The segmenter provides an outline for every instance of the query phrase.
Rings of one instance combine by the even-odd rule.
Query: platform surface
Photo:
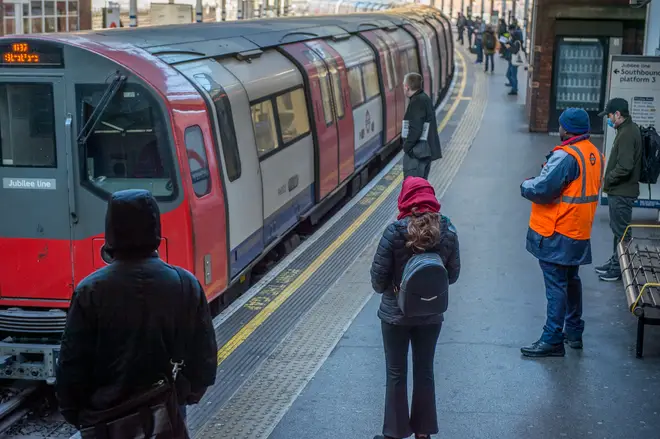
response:
[[[520,196],[519,185],[523,179],[537,175],[545,155],[559,140],[546,134],[530,134],[525,126],[523,72],[520,72],[521,96],[507,97],[504,61],[496,57],[496,75],[487,75],[468,58],[468,78],[476,86],[465,114],[453,124],[469,123],[474,131],[462,132],[457,128],[445,150],[470,148],[464,160],[451,156],[458,166],[457,173],[436,161],[430,178],[438,191],[443,213],[451,218],[458,230],[461,247],[462,271],[459,281],[450,289],[450,308],[445,317],[435,361],[440,439],[510,439],[545,438],[656,439],[660,436],[660,329],[646,327],[645,359],[634,358],[636,320],[628,313],[621,282],[609,283],[599,281],[592,265],[580,268],[584,291],[585,347],[583,351],[568,349],[565,358],[529,359],[521,357],[519,348],[539,338],[544,323],[546,301],[539,263],[524,249],[530,204]],[[385,387],[385,364],[379,320],[376,315],[380,297],[370,292],[369,269],[376,244],[372,242],[333,287],[333,294],[348,292],[368,300],[322,365],[270,432],[269,439],[314,438],[370,438],[381,432]],[[596,264],[604,262],[612,252],[607,206],[598,209],[591,239]],[[656,211],[635,210],[635,219],[656,218]],[[287,363],[272,362],[270,367],[287,368]],[[270,370],[272,379],[277,380],[278,370]]]

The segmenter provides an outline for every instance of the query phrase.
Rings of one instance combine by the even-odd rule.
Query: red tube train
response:
[[[257,261],[302,221],[315,221],[348,193],[364,186],[369,165],[400,147],[401,122],[406,104],[401,82],[406,71],[422,73],[426,91],[437,105],[447,91],[454,69],[451,23],[435,9],[416,6],[375,13],[108,30],[94,32],[0,38],[0,172],[3,184],[0,199],[5,215],[0,226],[0,377],[52,381],[67,308],[75,285],[89,273],[107,264],[103,249],[105,204],[110,193],[127,188],[149,189],[159,200],[164,228],[160,257],[194,272],[212,301],[246,276]]]

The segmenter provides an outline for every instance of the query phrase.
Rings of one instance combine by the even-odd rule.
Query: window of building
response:
[[[309,123],[306,103],[304,91],[301,87],[297,89],[283,94],[276,98],[277,111],[282,135],[283,144],[286,145],[295,140],[309,133]]]
[[[40,33],[63,32],[75,31],[79,30],[78,0],[66,0],[62,1],[54,0],[30,0],[29,2],[21,4],[15,3],[4,3],[4,31],[5,35],[9,35],[19,33]]]
[[[374,62],[368,62],[362,66],[365,85],[366,96],[366,100],[369,100],[374,97],[379,95],[380,90],[379,89],[378,75],[376,66]]]
[[[1,165],[7,167],[46,167],[53,168],[57,165],[56,154],[53,89],[51,84],[13,84],[5,83],[0,85],[0,115]]]
[[[278,148],[278,140],[273,109],[273,105],[271,100],[266,100],[252,105],[251,108],[252,121],[259,158]]]
[[[364,96],[362,80],[362,73],[359,66],[355,66],[348,69],[348,78],[350,95],[351,103],[352,107],[354,108],[364,103]]]
[[[187,154],[190,171],[190,175],[194,192],[197,197],[201,197],[209,193],[211,188],[211,182],[206,151],[202,132],[199,126],[191,126],[186,129],[184,134]]]
[[[175,195],[176,183],[172,159],[172,145],[168,137],[164,115],[158,103],[146,89],[139,85],[130,83],[123,85],[100,115],[99,121],[83,147],[81,156],[83,185],[88,186],[107,195],[122,189],[145,189],[151,191],[158,199],[169,199]],[[107,83],[96,85],[77,85],[76,89],[80,129],[90,117],[107,88]]]
[[[196,74],[194,77],[199,85],[203,87],[209,94],[215,108],[217,118],[218,128],[222,152],[228,180],[232,182],[239,178],[242,172],[241,163],[232,113],[230,101],[224,89],[206,74]]]
[[[341,82],[336,62],[334,58],[330,58],[326,60],[328,63],[332,81],[333,91],[334,100],[338,119],[341,119],[344,115],[344,104],[341,86]]]
[[[332,124],[333,118],[331,96],[330,86],[327,71],[324,67],[323,70],[319,69],[319,77],[320,88],[323,106],[324,118],[326,124]]]

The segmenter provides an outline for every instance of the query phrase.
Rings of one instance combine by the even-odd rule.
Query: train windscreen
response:
[[[76,91],[81,129],[90,131],[79,133],[83,172],[83,182],[94,190],[106,194],[125,189],[145,189],[151,191],[156,198],[162,200],[172,199],[175,195],[176,186],[169,141],[160,106],[145,88],[137,84],[128,83],[117,85],[117,78],[112,84],[76,85]]]

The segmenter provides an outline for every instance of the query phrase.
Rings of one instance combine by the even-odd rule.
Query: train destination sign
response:
[[[20,41],[17,42],[11,42],[0,45],[0,53],[2,53],[0,60],[0,64],[4,67],[18,66],[23,67],[33,66],[36,67],[63,67],[62,50],[48,43]]]

